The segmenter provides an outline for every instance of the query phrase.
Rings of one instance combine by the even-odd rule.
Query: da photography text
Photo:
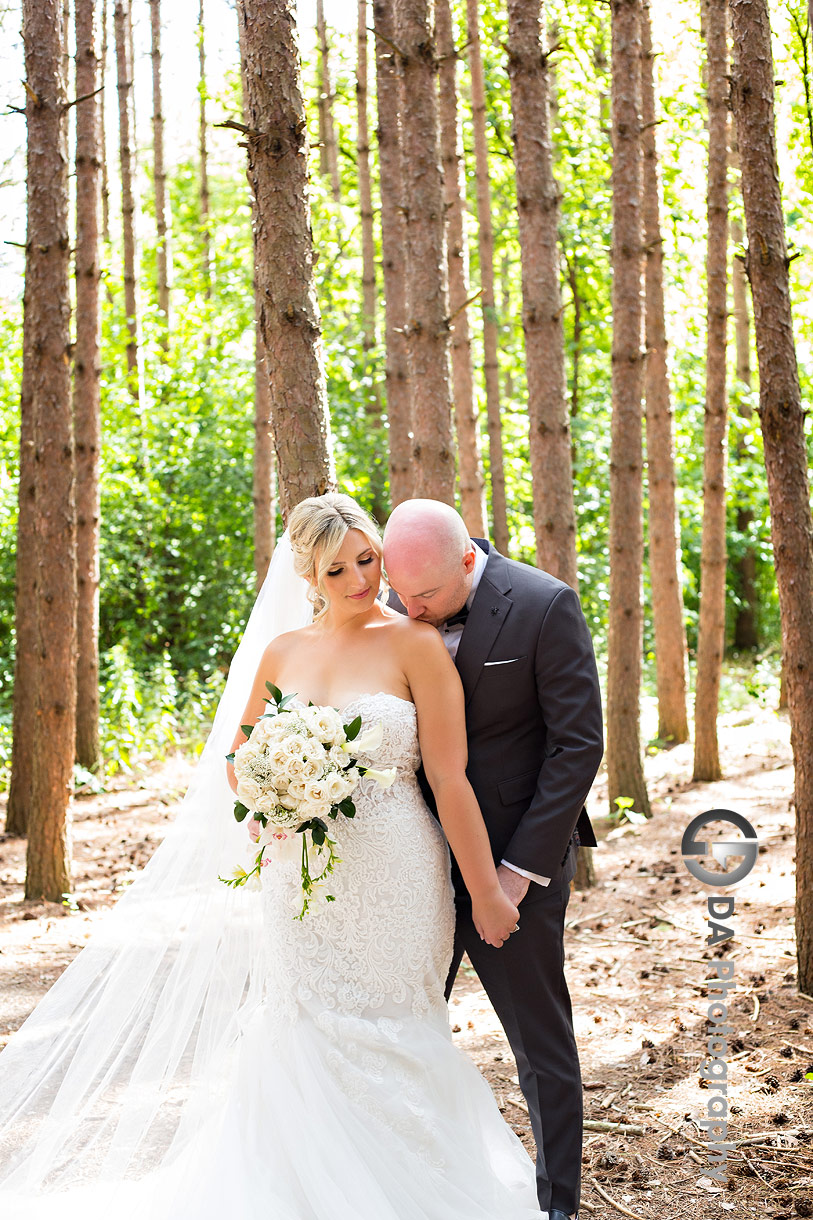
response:
[[[711,961],[712,976],[704,980],[708,992],[706,1056],[700,1066],[700,1075],[708,1084],[707,1116],[699,1122],[707,1131],[709,1159],[707,1175],[717,1181],[726,1182],[728,1153],[735,1147],[728,1139],[728,1038],[734,1031],[728,1020],[729,994],[736,986],[734,961],[719,957]],[[759,844],[755,830],[745,817],[731,810],[713,809],[695,816],[684,831],[682,842],[683,861],[690,873],[706,887],[712,889],[727,889],[738,884],[751,872],[757,857]],[[707,947],[712,948],[724,944],[734,937],[734,929],[728,922],[735,914],[735,897],[728,895],[707,895],[708,923]],[[707,842],[700,837],[705,826],[721,822],[727,823],[740,832],[742,837]],[[712,871],[702,863],[704,857],[708,863],[709,857],[720,866],[719,871]],[[740,860],[730,869],[729,860]]]

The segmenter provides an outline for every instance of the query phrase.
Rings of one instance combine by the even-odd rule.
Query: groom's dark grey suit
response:
[[[582,1089],[569,995],[564,974],[563,927],[579,843],[595,846],[596,840],[584,804],[603,754],[601,701],[593,645],[576,593],[568,586],[544,571],[505,558],[488,543],[475,538],[488,557],[454,658],[465,690],[469,757],[467,774],[479,803],[497,862],[504,860],[523,871],[551,879],[546,887],[533,881],[520,905],[520,927],[499,950],[482,942],[474,927],[469,900],[456,866],[457,926],[449,990],[466,951],[502,1023],[515,1056],[537,1146],[537,1182],[540,1207],[572,1213],[578,1208],[582,1141]],[[430,807],[435,808],[430,789],[422,783]]]

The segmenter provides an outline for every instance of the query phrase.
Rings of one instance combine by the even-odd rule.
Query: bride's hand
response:
[[[494,947],[500,948],[516,928],[519,916],[518,909],[505,894],[498,884],[485,896],[472,901],[473,920],[477,931],[481,938]]]

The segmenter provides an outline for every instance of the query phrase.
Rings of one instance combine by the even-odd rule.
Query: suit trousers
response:
[[[499,950],[482,941],[473,924],[470,899],[458,895],[454,952],[447,987],[449,997],[464,951],[471,961],[503,1027],[517,1063],[520,1085],[526,1100],[537,1149],[536,1176],[540,1208],[545,1212],[554,1206],[568,1214],[578,1211],[580,1195],[583,1107],[580,1068],[572,1021],[572,1008],[564,973],[564,923],[578,848],[572,841],[559,879],[544,887],[532,881],[520,908],[519,928]]]

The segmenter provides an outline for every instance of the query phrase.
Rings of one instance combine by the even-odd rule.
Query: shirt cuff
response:
[[[545,887],[550,884],[551,878],[538,875],[523,869],[511,863],[502,858],[501,864],[515,872]]]

